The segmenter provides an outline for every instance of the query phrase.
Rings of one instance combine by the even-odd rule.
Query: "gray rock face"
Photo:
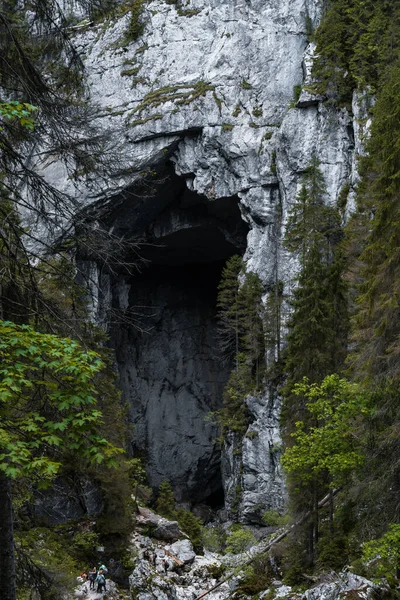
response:
[[[42,492],[36,492],[34,508],[35,517],[47,525],[56,525],[65,523],[71,520],[75,520],[87,515],[95,517],[101,513],[103,506],[103,502],[102,495],[98,487],[88,480],[75,481],[72,485],[66,480],[58,477],[54,482],[50,490]]]
[[[349,206],[357,179],[354,149],[361,149],[362,107],[358,101],[355,120],[344,110],[331,109],[303,90],[296,104],[293,87],[309,81],[314,48],[307,43],[306,22],[318,23],[322,3],[318,0],[192,0],[183,10],[162,0],[155,0],[143,6],[144,33],[135,43],[126,40],[130,14],[113,19],[77,35],[75,44],[85,64],[86,81],[95,113],[91,124],[109,135],[108,151],[114,158],[111,176],[99,186],[71,180],[59,161],[44,161],[39,151],[31,160],[52,184],[71,193],[115,234],[151,244],[145,251],[153,266],[140,276],[96,272],[91,280],[100,284],[100,296],[94,288],[93,315],[107,324],[116,351],[122,388],[129,403],[133,448],[147,451],[150,481],[155,487],[164,479],[170,479],[179,500],[205,500],[220,490],[220,454],[215,442],[215,429],[204,420],[206,414],[221,405],[221,391],[229,373],[216,356],[215,293],[222,262],[235,253],[245,253],[247,270],[259,273],[267,292],[278,279],[288,290],[294,283],[298,265],[280,246],[287,215],[301,184],[301,176],[314,153],[319,158],[327,187],[327,202],[335,202],[345,183],[350,183]],[[228,439],[224,461],[224,487],[230,511],[234,502],[242,521],[259,520],[261,510],[282,507],[285,493],[279,464],[278,401],[269,394],[248,401],[255,420],[239,449]],[[143,171],[157,173],[156,193],[146,198],[138,182]],[[231,209],[239,201],[243,224]]]
[[[280,462],[280,456],[282,449],[282,443],[279,431],[279,422],[280,402],[274,390],[267,390],[265,394],[259,397],[249,396],[246,401],[253,420],[242,440],[236,440],[232,438],[226,442],[223,462],[226,505],[229,514],[245,523],[252,523],[265,524],[262,518],[264,513],[269,510],[281,512],[284,507],[286,497],[284,478]]]

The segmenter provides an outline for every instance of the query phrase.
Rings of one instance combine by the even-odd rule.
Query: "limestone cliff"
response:
[[[306,33],[319,22],[320,0],[190,0],[185,4],[154,0],[143,4],[140,19],[145,28],[137,41],[128,41],[129,12],[76,32],[74,42],[84,62],[88,98],[95,110],[92,125],[108,135],[108,152],[117,158],[111,176],[100,187],[71,182],[59,163],[41,163],[40,156],[33,157],[36,167],[61,190],[73,193],[92,220],[100,219],[117,236],[131,238],[142,244],[141,255],[150,262],[140,273],[100,271],[84,256],[100,291],[93,306],[98,320],[106,322],[116,352],[121,384],[130,408],[133,448],[146,454],[151,484],[157,486],[164,479],[170,479],[179,499],[220,504],[222,483],[230,511],[233,501],[242,521],[259,520],[261,510],[283,506],[284,486],[279,460],[279,398],[269,390],[262,398],[248,399],[253,421],[248,436],[235,449],[241,456],[240,466],[229,443],[224,454],[223,483],[220,474],[220,452],[215,442],[216,430],[204,420],[208,412],[218,407],[228,372],[216,353],[215,292],[223,261],[235,253],[244,254],[248,270],[258,272],[267,293],[275,281],[283,281],[287,289],[292,287],[297,265],[280,246],[287,212],[298,191],[300,178],[313,153],[318,156],[327,185],[327,202],[335,202],[344,184],[356,180],[354,132],[361,129],[345,109],[335,110],[300,88],[309,79],[313,50]],[[115,313],[140,315],[140,326],[110,318]],[[144,172],[155,179],[149,194],[144,193],[140,182]]]

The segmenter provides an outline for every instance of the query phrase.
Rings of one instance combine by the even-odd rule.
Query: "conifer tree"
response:
[[[298,255],[300,267],[297,288],[292,301],[293,311],[290,321],[285,358],[286,383],[283,389],[284,402],[283,409],[283,421],[287,443],[290,447],[290,434],[298,421],[303,421],[305,428],[312,426],[306,407],[307,398],[293,392],[305,376],[312,383],[319,383],[328,375],[342,368],[346,344],[347,302],[346,287],[343,281],[343,261],[337,251],[337,245],[341,236],[338,210],[324,203],[326,192],[324,181],[317,159],[313,157],[303,177],[302,187],[289,215],[285,241],[286,248]],[[299,483],[298,474],[294,473],[288,481],[294,507],[312,509],[309,540],[309,558],[312,563],[315,556],[315,548],[319,540],[318,497],[326,483],[314,475],[299,497],[295,492]]]
[[[176,514],[175,507],[175,500],[170,482],[167,480],[163,480],[159,488],[157,500],[155,505],[157,513],[165,517],[170,518],[175,518]]]
[[[243,261],[239,256],[233,256],[228,262],[222,273],[217,303],[220,326],[221,345],[223,357],[234,361],[235,367],[231,374],[223,394],[223,407],[217,414],[217,418],[221,426],[222,431],[229,430],[244,435],[248,425],[248,411],[244,401],[246,396],[259,387],[263,374],[265,362],[264,320],[264,308],[262,302],[263,287],[257,274],[251,272],[245,273],[242,284],[238,281],[243,268]]]
[[[344,357],[334,359],[337,347],[344,348],[346,338],[347,305],[346,290],[342,275],[344,266],[343,259],[338,256],[337,245],[341,236],[339,212],[333,207],[324,204],[326,190],[324,181],[317,158],[313,157],[304,175],[301,190],[289,214],[288,223],[284,243],[287,248],[298,255],[300,266],[297,288],[292,302],[293,312],[289,325],[288,344],[286,354],[286,368],[288,375],[286,395],[293,384],[307,376],[312,382],[320,381],[335,368],[340,368]]]
[[[218,296],[217,301],[218,315],[220,323],[219,328],[220,348],[223,359],[231,359],[239,354],[240,328],[239,304],[238,300],[239,292],[239,276],[243,267],[243,262],[240,256],[234,254],[227,262],[222,272],[221,280],[218,286]],[[236,360],[236,370],[238,370],[238,365]]]
[[[260,279],[257,274],[250,272],[245,275],[244,282],[240,288],[238,296],[238,302],[241,336],[241,340],[243,348],[243,352],[247,359],[250,375],[255,381],[255,387],[259,386],[265,361],[264,356],[265,345],[264,341],[263,320],[264,307],[262,301],[263,288]]]

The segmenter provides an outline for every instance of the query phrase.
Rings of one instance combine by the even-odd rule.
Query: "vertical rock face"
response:
[[[180,499],[204,500],[221,486],[214,428],[203,421],[206,413],[221,404],[221,393],[228,371],[215,356],[216,340],[215,302],[217,282],[222,262],[234,253],[244,253],[248,271],[258,272],[267,292],[277,280],[292,287],[297,268],[296,261],[282,250],[281,240],[288,211],[299,190],[302,175],[314,153],[319,158],[327,186],[327,202],[335,202],[345,182],[355,183],[354,126],[348,111],[329,108],[306,90],[294,99],[294,87],[309,82],[314,47],[308,45],[306,29],[319,23],[320,0],[192,0],[186,5],[156,0],[144,4],[140,19],[145,29],[137,41],[128,41],[129,13],[79,33],[74,42],[85,64],[85,80],[95,112],[92,124],[109,135],[109,150],[115,160],[112,176],[98,188],[77,183],[73,192],[84,205],[91,205],[91,218],[103,220],[113,233],[163,247],[144,247],[151,266],[139,276],[102,274],[103,299],[97,306],[97,316],[110,322],[108,327],[116,350],[122,387],[130,405],[133,447],[147,452],[150,481],[157,486],[162,479],[170,479]],[[270,391],[261,397],[247,400],[254,420],[241,446],[240,474],[228,442],[224,471],[224,486],[230,510],[237,494],[237,509],[242,520],[259,520],[262,508],[280,508],[284,500],[284,485],[277,459],[279,453],[278,400]],[[72,184],[56,162],[43,163],[38,152],[36,167],[62,191],[72,191]],[[142,173],[154,171],[166,175],[149,198],[135,192]],[[130,316],[144,310],[147,316],[141,333]],[[109,308],[124,315],[124,324],[111,324]]]
[[[225,260],[235,253],[244,253],[248,228],[240,216],[237,198],[215,199],[211,204],[205,197],[188,190],[183,181],[170,172],[167,181],[155,191],[152,197],[132,215],[132,202],[118,208],[107,217],[117,235],[129,224],[131,231],[138,227],[147,244],[140,249],[140,254],[147,262],[140,273],[114,275],[108,283],[110,311],[117,321],[111,328],[111,344],[115,347],[121,385],[129,405],[132,450],[145,455],[150,484],[157,488],[164,479],[170,480],[179,501],[223,502],[220,466],[220,448],[217,442],[218,430],[206,416],[220,407],[223,389],[229,374],[230,366],[222,362],[218,349],[216,306],[217,288]]]
[[[238,439],[232,435],[227,438],[224,445],[223,462],[223,477],[225,496],[225,507],[229,515],[233,516],[243,522],[264,524],[263,515],[270,510],[280,512],[284,509],[285,501],[285,484],[280,461],[280,457],[282,448],[279,430],[279,419],[280,403],[275,390],[267,389],[263,395],[256,397],[251,395],[247,399],[248,410],[253,420],[243,439]]]
[[[148,332],[141,332],[131,328],[114,332],[115,343],[122,387],[129,402],[133,450],[145,451],[151,485],[157,487],[165,479],[170,481],[179,500],[191,500],[204,501],[222,486],[219,473],[220,453],[216,440],[218,433],[215,427],[205,419],[206,415],[219,407],[223,389],[228,373],[217,357],[215,305],[216,276],[220,275],[221,265],[217,263],[198,266],[151,268],[146,276],[134,280],[130,294],[131,306],[145,307],[153,316],[147,319]]]

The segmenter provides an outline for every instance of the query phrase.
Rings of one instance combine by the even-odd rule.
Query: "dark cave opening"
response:
[[[230,366],[222,361],[218,351],[217,288],[225,261],[235,254],[244,254],[248,229],[241,217],[237,196],[210,200],[188,189],[185,180],[177,176],[170,164],[163,174],[163,184],[155,185],[151,197],[143,198],[139,194],[122,196],[102,220],[117,235],[140,241],[140,254],[147,264],[139,271],[112,273],[111,278],[112,311],[136,315],[136,321],[116,323],[110,327],[111,345],[115,348],[121,388],[128,403],[132,450],[144,456],[150,485],[157,489],[163,480],[169,480],[178,501],[206,503],[214,509],[223,506],[223,493],[217,428],[209,419],[209,413],[221,407],[223,390],[230,373]]]

